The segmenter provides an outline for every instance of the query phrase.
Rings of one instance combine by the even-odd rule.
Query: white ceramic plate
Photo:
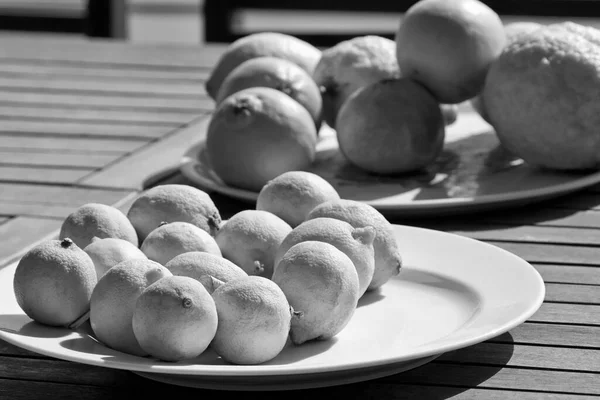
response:
[[[456,123],[446,128],[445,149],[437,161],[423,173],[392,177],[377,176],[363,172],[347,163],[339,152],[335,132],[326,126],[321,131],[316,161],[310,170],[328,180],[337,190],[343,198],[364,201],[387,215],[414,216],[470,212],[525,204],[550,198],[576,191],[600,182],[600,172],[558,172],[538,169],[509,154],[500,144],[492,128],[476,113],[467,111],[460,113]],[[182,174],[197,185],[237,199],[255,202],[259,193],[234,187],[224,183],[211,168],[205,153],[205,142],[201,140],[189,148],[180,162],[179,168]]]
[[[398,277],[386,283],[380,290],[364,296],[350,322],[335,339],[296,346],[289,344],[276,358],[262,365],[244,366],[226,364],[210,349],[196,359],[175,363],[161,362],[153,359],[129,355],[110,349],[95,340],[88,324],[76,331],[43,326],[27,318],[16,304],[12,287],[15,264],[0,270],[0,338],[17,346],[49,356],[81,363],[133,371],[150,378],[175,384],[209,388],[262,390],[324,386],[357,381],[393,374],[420,365],[445,352],[477,343],[504,333],[529,318],[541,305],[545,292],[543,281],[535,269],[522,259],[500,248],[457,235],[419,228],[395,225],[395,232],[402,249],[405,266]]]

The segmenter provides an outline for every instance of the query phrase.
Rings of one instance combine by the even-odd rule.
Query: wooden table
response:
[[[147,186],[163,183],[189,183],[178,172],[176,167],[184,151],[203,134],[213,103],[205,94],[203,83],[224,47],[160,46],[4,35],[0,37],[0,235],[0,268],[15,262],[28,249],[40,241],[55,237],[62,220],[77,207],[87,202],[102,202],[126,210],[134,197]],[[528,207],[511,210],[433,220],[396,220],[392,222],[435,228],[486,241],[516,254],[533,264],[546,281],[546,301],[529,320],[509,332],[474,346],[446,353],[427,365],[401,374],[367,382],[329,388],[281,393],[262,393],[261,398],[306,398],[311,397],[391,399],[584,399],[600,395],[600,184],[581,192]],[[150,394],[165,388],[173,399],[196,395],[216,398],[224,393],[160,384],[126,371],[90,366],[42,356],[0,341],[0,399],[106,399],[121,395]],[[225,219],[251,205],[211,193]]]

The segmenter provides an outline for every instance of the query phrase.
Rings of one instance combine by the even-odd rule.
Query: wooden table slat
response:
[[[541,322],[581,324],[586,325],[600,326],[600,305],[596,305],[555,303],[546,303],[548,302],[542,304],[538,311],[528,320],[530,321]]]
[[[112,204],[129,195],[132,191],[118,188],[78,187],[55,185],[46,185],[19,183],[12,183],[0,182],[0,201],[13,202],[20,202],[33,204],[50,205],[63,205],[72,207],[73,209],[85,203],[94,202],[108,204]]]
[[[93,186],[107,186],[124,188],[143,189],[144,181],[158,174],[168,173],[178,167],[182,157],[187,150],[202,137],[209,121],[208,116],[203,116],[165,138],[155,145],[138,151],[122,162],[117,162],[108,167],[85,178],[81,183]]]
[[[552,370],[538,369],[507,368],[477,365],[451,364],[433,362],[416,369],[410,370],[394,376],[379,379],[384,382],[416,384],[450,385],[471,387],[475,385],[480,388],[501,389],[534,390],[540,392],[546,392],[569,393],[591,395],[600,395],[600,385],[598,379],[598,374],[594,373],[557,371]]]
[[[210,111],[214,109],[214,101],[204,96],[184,98],[169,98],[151,95],[140,97],[127,97],[106,93],[51,93],[42,90],[28,91],[21,91],[14,89],[9,90],[0,88],[0,103],[7,106],[38,107],[54,108],[59,107],[80,110],[101,110],[126,111],[130,110],[145,111],[150,111],[158,113],[165,112],[185,112]]]
[[[169,82],[184,82],[196,84],[205,82],[211,73],[210,69],[204,67],[181,69],[166,68],[162,69],[147,69],[142,66],[131,68],[121,68],[117,65],[90,64],[84,68],[79,64],[49,60],[41,63],[29,60],[19,60],[1,59],[0,64],[0,76],[24,77],[28,76],[43,77],[71,77],[80,78],[84,77],[107,80],[147,81],[152,82],[160,81]]]
[[[433,229],[437,229],[481,240],[510,241],[531,243],[556,244],[570,244],[600,246],[600,229],[586,228],[555,227],[543,226],[533,226],[525,225],[519,226],[502,224],[480,223],[463,223],[462,226],[452,223],[437,223],[427,226]]]
[[[192,119],[197,115],[198,111],[192,111],[161,113],[156,113],[151,110],[147,111],[127,110],[123,111],[105,110],[74,110],[68,107],[64,108],[32,107],[17,107],[0,105],[0,119],[5,120],[15,119],[42,120],[72,121],[95,122],[121,122],[138,123],[144,125],[150,123],[157,125],[164,124],[168,125],[185,123]]]
[[[52,135],[57,136],[91,137],[114,138],[140,138],[144,139],[161,137],[170,131],[176,128],[180,124],[174,124],[157,126],[151,123],[143,124],[139,123],[133,124],[102,123],[98,122],[94,123],[73,121],[72,122],[38,121],[29,120],[25,118],[19,119],[4,120],[0,117],[0,133],[21,133],[30,135],[35,134],[42,136]]]
[[[546,283],[546,296],[544,300],[554,302],[563,302],[600,305],[600,285],[573,285],[558,283]],[[600,267],[597,272],[597,275],[600,275]]]
[[[134,151],[148,142],[151,138],[129,140],[121,139],[82,137],[64,137],[40,136],[21,134],[6,134],[0,134],[0,149],[5,152],[20,151],[42,151],[46,152],[59,151],[63,153],[70,152],[78,154],[105,154],[120,155]]]
[[[0,88],[11,88],[21,90],[27,90],[32,89],[38,91],[42,89],[49,92],[57,92],[78,93],[87,92],[117,94],[121,94],[132,96],[159,95],[165,97],[179,97],[183,98],[201,96],[207,96],[203,84],[148,82],[118,81],[103,81],[90,78],[86,79],[82,78],[77,80],[66,78],[61,78],[55,77],[51,79],[40,78],[36,79],[30,77],[26,78],[18,78],[14,77],[8,78],[0,75]]]
[[[65,218],[74,211],[73,205],[50,204],[46,204],[25,202],[0,200],[0,214],[5,215],[15,215],[33,217],[47,217],[61,219]]]
[[[504,249],[530,262],[557,264],[561,263],[577,265],[600,265],[600,248],[596,247],[562,245],[550,244],[506,242],[492,241],[485,241],[488,243]]]
[[[594,372],[600,372],[600,349],[584,349],[562,348],[543,346],[534,346],[492,343],[484,342],[470,347],[468,350],[462,349],[446,353],[439,357],[436,361],[486,365],[494,365],[514,367],[521,367]]]
[[[558,324],[535,323],[528,321],[514,328],[508,333],[499,336],[490,340],[491,342],[529,344],[551,346],[571,347],[600,349],[600,327],[594,326],[589,326]]]
[[[60,228],[62,221],[58,219],[28,217],[18,216],[0,225],[0,241],[2,245],[0,248],[0,268],[16,258],[20,254],[24,254],[26,250],[36,243],[52,236]]]
[[[69,167],[61,168],[39,167],[28,167],[0,165],[0,181],[11,182],[49,183],[70,184],[74,183],[86,176],[94,169],[84,168],[73,168]]]
[[[68,38],[53,37],[49,38],[42,35],[30,35],[29,37],[13,36],[7,34],[0,37],[0,59],[14,60],[18,59],[27,60],[44,61],[48,60],[54,62],[58,60],[79,64],[84,68],[91,64],[123,66],[131,66],[149,68],[192,69],[200,67],[212,68],[220,57],[223,50],[222,46],[209,44],[201,47],[194,45],[158,44],[132,44],[127,42],[94,40],[75,40]]]
[[[547,202],[542,204],[521,209],[485,214],[478,221],[482,223],[487,222],[505,224],[508,222],[513,225],[532,225],[573,227],[584,228],[596,228],[600,227],[600,212],[593,210],[579,210],[564,208],[554,207],[555,203]]]
[[[545,282],[572,284],[581,284],[600,285],[600,270],[595,267],[543,264],[534,264],[534,266],[543,278]]]
[[[114,161],[121,156],[117,154],[79,153],[74,153],[59,151],[27,151],[11,150],[13,151],[0,150],[0,165],[23,166],[47,166],[70,167],[74,167],[90,169],[100,168]]]

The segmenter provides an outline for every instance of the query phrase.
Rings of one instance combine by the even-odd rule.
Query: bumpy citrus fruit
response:
[[[345,253],[352,261],[356,269],[359,280],[359,297],[364,294],[371,282],[374,272],[374,256],[373,243],[376,232],[374,228],[370,226],[359,228],[355,228],[347,222],[338,219],[325,217],[311,219],[304,222],[293,229],[286,237],[280,246],[275,257],[275,268],[277,266],[287,251],[294,245],[298,243],[311,240],[325,242],[333,245],[338,249]]]
[[[150,188],[140,195],[132,204],[127,215],[137,232],[141,243],[148,234],[163,222],[172,222],[181,221],[191,223],[215,236],[221,221],[220,213],[209,194],[200,189],[182,184],[166,184]]]
[[[271,180],[260,190],[256,204],[256,209],[261,210],[268,211],[278,216],[288,223],[293,228],[303,222],[308,214],[314,207],[323,202],[328,200],[339,199],[340,197],[337,191],[328,181],[316,174],[306,171],[289,171],[278,176]]]
[[[402,19],[396,34],[397,54],[398,63],[404,77],[411,77],[421,82],[432,92],[440,103],[457,103],[468,100],[478,94],[482,89],[489,66],[497,58],[505,44],[505,35],[502,21],[496,12],[479,0],[421,0],[409,8]]]
[[[268,87],[278,90],[288,95],[305,107],[313,119],[317,128],[320,128],[322,116],[322,99],[320,89],[309,74],[297,64],[281,58],[271,57],[258,57],[243,62],[230,73],[223,82],[216,98],[216,102],[219,103],[230,95],[241,90],[257,86]]]
[[[342,107],[338,115],[336,126],[340,151],[350,163],[366,171],[379,174],[393,174],[413,172],[430,165],[442,151],[445,133],[445,125],[439,104],[427,89],[409,77],[396,80],[388,80],[370,84],[351,95]]]
[[[373,242],[375,261],[375,271],[368,290],[373,290],[379,288],[393,277],[398,275],[402,266],[402,259],[398,242],[395,236],[390,222],[376,209],[371,205],[358,201],[346,199],[325,202],[313,209],[307,218],[308,220],[323,217],[336,218],[350,223],[354,228],[369,226],[375,227],[376,235]]]
[[[165,264],[165,267],[170,270],[173,275],[190,277],[199,281],[211,294],[214,289],[212,277],[224,283],[234,279],[242,278],[248,276],[244,270],[226,258],[205,252],[193,251],[178,255]]]
[[[177,222],[166,223],[162,224],[147,235],[140,248],[143,253],[150,259],[158,262],[164,265],[174,257],[181,254],[192,251],[202,251],[221,256],[221,252],[216,241],[209,233],[193,224],[186,222],[177,221]]]
[[[288,224],[276,215],[266,211],[258,210],[243,210],[232,216],[222,227],[215,238],[221,250],[223,256],[242,268],[248,275],[258,275],[268,278],[272,277],[276,251],[286,236],[292,229]]]
[[[597,94],[600,89],[600,30],[572,23],[559,23],[521,34],[508,45],[490,69],[482,96],[488,118],[500,141],[508,150],[528,163],[539,167],[560,170],[579,170],[597,168],[600,164],[600,136],[597,128],[600,122],[600,104],[597,100]]]
[[[348,256],[331,244],[318,241],[305,241],[292,246],[285,254],[274,272],[272,280],[281,288],[293,310],[303,313],[301,317],[292,319],[290,337],[293,343],[297,345],[313,340],[325,340],[333,337],[343,330],[355,312],[359,296],[359,286],[358,277],[354,265]]]
[[[244,189],[259,191],[266,182],[285,172],[293,170],[307,170],[315,159],[317,136],[314,121],[306,109],[291,97],[275,89],[264,87],[253,87],[236,92],[222,101],[215,111],[209,124],[206,139],[206,153],[210,163],[216,174],[227,184]]]
[[[217,329],[218,318],[214,300],[201,283],[192,278],[181,276],[167,276],[146,287],[137,299],[132,318],[133,331],[139,344],[149,355],[165,361],[177,361],[189,359],[196,357],[205,351],[213,339]]]
[[[90,257],[70,239],[66,238],[61,240],[52,240],[46,241],[30,249],[21,259],[17,265],[13,281],[13,287],[17,303],[28,317],[40,323],[53,326],[68,326],[89,310],[92,292],[97,282],[96,270]]]
[[[130,242],[122,239],[114,238],[109,238],[99,239],[95,238],[89,245],[84,248],[84,251],[89,255],[93,262],[99,279],[108,269],[122,261],[135,258],[147,258],[145,254],[136,246]]]
[[[213,69],[206,83],[206,90],[210,97],[215,99],[218,92],[223,81],[231,72],[235,68],[243,62],[250,59],[262,56],[270,56],[285,59],[297,64],[311,74],[321,55],[321,51],[309,43],[293,36],[276,32],[260,32],[247,35],[229,44]]]
[[[270,360],[277,356],[284,348],[289,334],[292,317],[292,311],[285,295],[278,285],[266,278],[254,275],[224,283],[212,293],[216,305],[218,317],[218,327],[212,345],[217,354],[229,362],[236,364],[259,364]]]
[[[93,331],[99,341],[112,348],[126,353],[143,356],[148,354],[139,345],[133,331],[132,324],[132,318],[137,299],[146,287],[162,278],[172,275],[170,271],[155,261],[144,259],[132,259],[121,262],[110,269],[102,276],[93,290],[90,302],[90,322]]]
[[[511,43],[523,33],[527,33],[533,31],[542,27],[543,25],[535,22],[529,21],[519,21],[515,22],[509,23],[504,26],[506,37],[506,45],[509,45]],[[483,101],[481,95],[478,95],[469,100],[473,107],[481,116],[485,120],[489,122]]]
[[[58,239],[69,238],[74,241],[76,245],[82,249],[92,242],[93,237],[104,238],[118,238],[129,241],[136,246],[139,246],[138,237],[134,228],[126,216],[118,209],[109,205],[98,203],[88,203],[79,207],[65,218],[61,226]]]
[[[316,83],[324,89],[323,95],[325,120],[331,127],[335,127],[336,118],[340,108],[347,98],[357,90],[366,85],[385,79],[400,78],[400,71],[396,57],[396,46],[394,40],[374,35],[365,35],[343,41],[323,51],[313,73],[313,77]]]

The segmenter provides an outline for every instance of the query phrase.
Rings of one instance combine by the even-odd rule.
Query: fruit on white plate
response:
[[[13,279],[13,289],[17,303],[26,315],[35,321],[45,325],[67,327],[89,310],[92,292],[97,282],[96,270],[90,257],[69,238],[57,240],[54,239],[42,242],[31,249],[23,256],[17,265]]]
[[[452,104],[466,101],[477,95],[482,89],[489,66],[498,56],[504,47],[506,38],[502,21],[496,12],[480,0],[420,0],[408,9],[402,18],[396,33],[395,40],[397,47],[397,60],[403,77],[409,77],[419,81],[429,89],[440,103]]]
[[[289,249],[295,244],[306,241],[322,241],[333,245],[351,259],[357,271],[359,282],[359,297],[365,293],[372,280],[374,272],[374,256],[373,243],[376,232],[374,228],[370,226],[355,228],[347,222],[334,218],[323,217],[307,220],[293,229],[286,237],[278,248],[275,258],[275,268]]]
[[[301,317],[292,319],[290,333],[290,338],[294,344],[299,345],[311,340],[326,340],[332,338],[342,331],[354,314],[359,297],[359,284],[357,272],[352,261],[348,256],[331,244],[318,241],[304,241],[293,246],[286,252],[274,273],[272,279],[282,290],[290,305],[296,311],[302,313]]]
[[[137,299],[132,318],[132,326],[134,334],[139,344],[149,355],[164,361],[178,361],[191,359],[200,355],[208,348],[216,333],[218,320],[216,307],[214,300],[202,284],[193,278],[182,276],[167,276],[146,287]]]
[[[275,253],[284,239],[292,229],[288,224],[276,215],[266,211],[247,209],[234,214],[222,227],[216,237],[217,242],[224,257],[240,267],[249,275],[259,275],[270,279],[273,273]]]
[[[242,189],[258,191],[270,180],[287,171],[308,169],[315,159],[317,138],[316,127],[310,114],[302,105],[281,91],[266,87],[253,87],[236,92],[225,99],[218,105],[209,123],[206,136],[206,154],[213,170],[226,184]]]
[[[69,238],[82,249],[91,243],[94,237],[101,238],[118,238],[129,241],[137,247],[139,243],[138,237],[133,226],[125,214],[118,209],[112,206],[100,203],[87,203],[79,207],[71,213],[62,222],[58,239]]]
[[[257,32],[245,36],[230,43],[213,68],[209,77],[205,85],[206,91],[211,98],[215,99],[223,81],[238,65],[247,60],[263,56],[270,56],[284,59],[293,62],[297,64],[311,74],[316,64],[321,56],[321,51],[311,44],[294,36],[278,32]]]
[[[96,237],[83,250],[89,255],[93,262],[99,279],[113,266],[125,260],[136,258],[147,258],[145,254],[136,246],[127,240],[116,238],[106,238],[100,239]]]
[[[192,251],[178,255],[165,264],[165,267],[170,270],[173,275],[180,276],[187,276],[195,279],[202,283],[210,293],[214,290],[212,277],[222,282],[227,282],[233,279],[242,278],[249,275],[243,269],[227,259],[221,256],[205,252],[196,251]]]
[[[137,232],[141,243],[151,231],[155,229],[163,222],[172,222],[181,221],[191,223],[208,232],[214,236],[218,230],[221,220],[220,213],[209,194],[198,188],[182,184],[165,184],[152,187],[145,191],[136,198],[128,210],[127,215]]]
[[[163,265],[167,263],[173,258],[181,254],[193,251],[201,251],[221,256],[221,251],[214,237],[204,230],[188,222],[177,221],[169,223],[165,222],[149,233],[140,246],[141,251],[150,259],[158,262]]]
[[[311,219],[323,217],[327,217],[340,219],[349,223],[356,228],[368,226],[374,227],[376,231],[375,238],[373,242],[375,261],[375,268],[373,277],[369,286],[368,290],[375,290],[383,285],[392,278],[399,275],[402,265],[402,258],[400,249],[400,245],[397,241],[391,224],[379,211],[372,206],[363,202],[347,199],[334,200],[323,203],[312,210],[307,219]]]
[[[230,95],[241,90],[253,87],[269,87],[280,91],[288,95],[305,107],[313,119],[317,130],[320,128],[322,120],[322,96],[319,88],[311,76],[306,71],[296,64],[285,59],[274,57],[258,57],[247,60],[234,69],[223,82],[216,97],[217,105]]]
[[[385,79],[400,78],[400,71],[396,57],[396,45],[394,40],[375,35],[365,35],[342,41],[324,50],[313,72],[313,78],[317,84],[323,88],[324,118],[328,125],[335,129],[337,115],[342,105],[351,94],[366,85]]]
[[[339,112],[336,124],[339,147],[341,153],[351,164],[363,170],[377,174],[391,174],[410,173],[421,170],[434,162],[443,149],[445,134],[445,124],[439,104],[429,91],[421,84],[409,78],[380,81],[366,86],[352,94],[346,101]]]
[[[215,352],[228,362],[235,364],[261,364],[274,358],[284,349],[290,330],[290,326],[293,314],[285,295],[279,286],[269,279],[258,276],[249,276],[244,278],[236,279],[222,284],[212,294],[216,305],[218,317],[218,326],[212,345]]]
[[[261,210],[268,211],[280,217],[285,221],[293,228],[305,221],[307,215],[313,208],[325,201],[330,200],[339,199],[340,197],[336,189],[326,180],[320,176],[314,173],[306,171],[290,171],[282,174],[267,182],[260,191],[256,203],[256,209]]]
[[[90,322],[92,330],[99,341],[112,348],[130,354],[144,356],[149,354],[141,348],[134,334],[132,326],[132,319],[137,299],[146,287],[164,277],[172,275],[170,271],[157,262],[147,259],[132,259],[121,262],[110,269],[100,278],[93,291],[90,302]]]
[[[567,171],[596,169],[600,164],[600,136],[597,129],[600,119],[600,104],[597,100],[597,94],[600,89],[600,30],[571,22],[564,22],[549,25],[539,29],[522,33],[512,40],[489,70],[484,89],[481,95],[489,121],[494,128],[501,143],[511,153],[533,166],[555,170]]]

